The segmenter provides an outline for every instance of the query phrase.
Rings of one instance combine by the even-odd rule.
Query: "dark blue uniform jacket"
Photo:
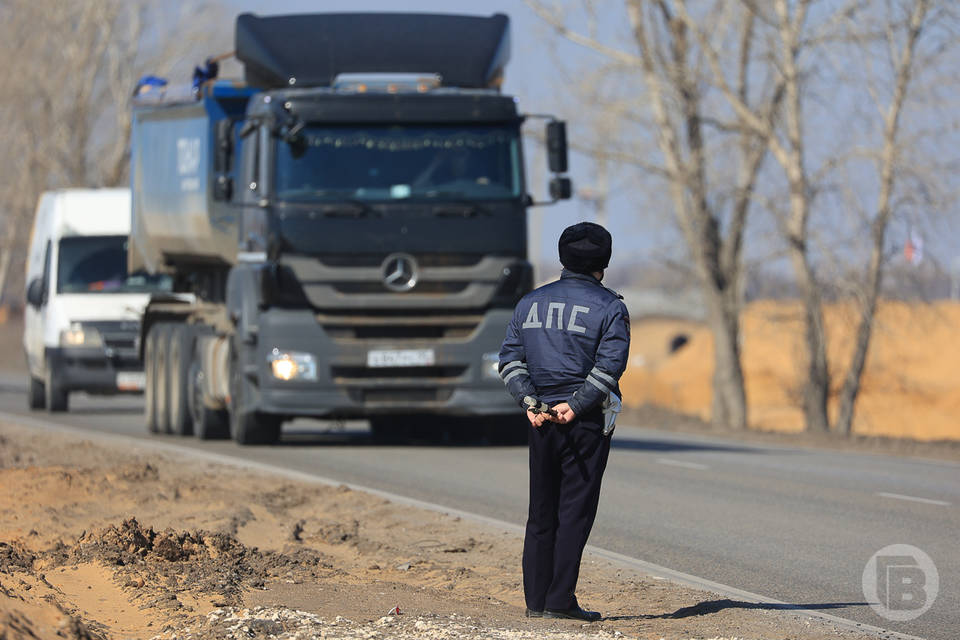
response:
[[[607,431],[612,430],[614,416],[619,412],[621,395],[618,382],[627,364],[630,335],[629,315],[620,295],[604,287],[595,277],[563,270],[561,279],[530,292],[517,305],[499,355],[499,372],[509,391],[521,406],[526,395],[551,404],[566,401],[578,416],[600,404],[607,415]]]

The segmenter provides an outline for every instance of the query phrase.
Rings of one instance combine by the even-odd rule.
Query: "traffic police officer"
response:
[[[530,500],[522,560],[527,616],[599,620],[601,614],[581,609],[575,595],[581,557],[598,508],[601,480],[609,454],[610,438],[621,403],[618,381],[627,364],[630,331],[628,313],[621,296],[600,284],[611,255],[611,234],[600,225],[585,222],[564,229],[559,241],[559,256],[564,269],[559,280],[532,291],[518,302],[499,355],[499,372],[512,396],[526,409],[531,428],[529,439]]]

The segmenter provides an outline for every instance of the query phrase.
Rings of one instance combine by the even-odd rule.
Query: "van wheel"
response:
[[[167,385],[171,432],[178,435],[187,436],[192,435],[194,427],[188,401],[190,390],[189,370],[193,353],[196,334],[195,328],[191,325],[183,324],[174,324],[170,330],[168,363],[167,368]]]
[[[48,361],[46,368],[46,376],[43,384],[45,392],[45,404],[49,412],[66,412],[68,409],[68,392],[63,386],[61,379],[54,369],[53,364]]]
[[[31,376],[30,379],[29,402],[29,408],[32,410],[39,410],[44,409],[46,404],[45,393],[45,386],[43,381]]]
[[[227,410],[207,408],[204,404],[204,375],[199,357],[194,356],[191,364],[187,382],[189,391],[188,402],[193,425],[194,435],[201,440],[222,439],[230,436]]]
[[[157,334],[154,355],[154,381],[156,410],[157,432],[166,433],[172,433],[171,426],[171,413],[168,370],[169,366],[170,340],[173,325],[166,323],[161,323],[156,326]]]
[[[147,429],[149,433],[157,433],[159,429],[157,411],[157,389],[155,372],[158,332],[160,325],[153,325],[149,330],[144,347],[144,356],[143,363],[145,375],[145,384],[144,397],[145,411],[144,416]]]
[[[251,408],[252,396],[255,392],[252,382],[246,379],[241,370],[242,364],[235,349],[232,345],[231,350],[230,375],[230,400],[229,423],[231,437],[239,444],[243,445],[258,444],[274,444],[280,439],[282,420],[279,416],[263,413]]]

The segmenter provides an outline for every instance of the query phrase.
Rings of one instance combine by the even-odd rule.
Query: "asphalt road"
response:
[[[596,546],[736,588],[863,623],[929,639],[956,640],[960,635],[960,464],[911,458],[742,444],[703,436],[660,432],[621,424],[615,433],[597,521],[590,542]],[[347,426],[305,421],[289,425],[279,446],[241,448],[229,441],[205,442],[144,433],[140,398],[89,398],[75,393],[69,415],[31,414],[49,421],[95,431],[158,439],[371,487],[518,524],[525,522],[528,453],[524,447],[445,446],[379,446],[372,443],[362,422]],[[931,558],[939,574],[939,590],[930,609],[912,621],[898,622],[881,617],[869,607],[862,586],[865,565],[874,553],[895,542],[916,546]],[[17,377],[0,374],[0,413],[27,415],[24,382]],[[928,575],[925,596],[931,597]]]

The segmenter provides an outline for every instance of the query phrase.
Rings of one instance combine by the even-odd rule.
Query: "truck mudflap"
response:
[[[495,369],[496,356],[512,309],[493,309],[481,314],[425,314],[421,324],[409,315],[368,325],[339,325],[333,318],[303,310],[270,309],[261,313],[255,346],[259,385],[259,410],[266,413],[293,416],[361,417],[382,414],[425,413],[456,416],[473,416],[515,414],[520,411],[506,391]]]

